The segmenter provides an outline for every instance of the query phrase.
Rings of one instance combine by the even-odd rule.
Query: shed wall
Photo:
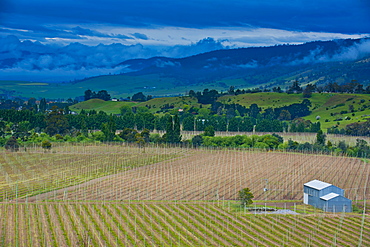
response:
[[[352,212],[352,201],[349,199],[342,196],[338,196],[330,200],[325,201],[325,200],[320,199],[319,206],[323,211],[330,212]]]

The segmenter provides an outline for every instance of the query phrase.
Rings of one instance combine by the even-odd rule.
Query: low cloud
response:
[[[190,45],[178,45],[171,47],[168,48],[162,51],[163,56],[172,57],[178,58],[183,57],[191,56],[196,54],[208,52],[216,50],[226,49],[230,48],[222,44],[223,41],[217,41],[212,38],[208,37]]]
[[[87,68],[83,67],[78,70],[71,69],[67,67],[61,68],[36,70],[32,69],[27,69],[16,67],[18,68],[14,68],[2,69],[0,71],[3,79],[14,80],[19,80],[21,74],[23,78],[28,78],[28,80],[53,82],[70,81],[86,78],[93,76],[121,73],[122,72],[131,72],[124,67],[108,68]]]
[[[352,61],[360,59],[366,56],[370,55],[370,39],[366,39],[349,47],[344,47],[338,51],[333,54],[322,53],[323,50],[320,46],[315,49],[310,51],[310,54],[306,56],[301,59],[293,60],[295,61],[289,63],[289,65],[297,65],[313,63],[329,62]]]
[[[8,36],[4,38],[0,38],[0,73],[3,79],[19,79],[20,75],[25,80],[60,81],[71,80],[111,73],[112,74],[130,72],[127,68],[117,65],[127,60],[139,58],[149,58],[157,56],[165,56],[174,58],[193,55],[204,52],[225,48],[221,43],[210,38],[205,39],[189,46],[183,45],[162,48],[154,47],[146,47],[140,44],[132,45],[125,45],[118,43],[107,45],[90,46],[79,43],[72,43],[66,46],[50,45],[45,45],[38,42],[25,41],[21,41],[15,36]],[[76,35],[106,35],[101,33],[87,29],[77,28],[74,31]],[[162,61],[155,65],[158,67],[170,67],[179,66],[179,64]]]
[[[180,67],[181,65],[180,63],[176,62],[168,61],[164,61],[159,59],[155,61],[156,68],[157,67],[161,68],[170,67]]]
[[[258,62],[254,60],[246,64],[243,64],[237,65],[237,67],[242,68],[257,68],[258,66]]]
[[[223,40],[216,40],[212,38],[203,39],[195,43],[188,45],[162,46],[145,46],[141,44],[129,45],[124,45],[120,43],[116,43],[108,45],[101,44],[94,46],[90,46],[79,43],[72,43],[68,45],[43,44],[39,42],[34,42],[27,40],[21,41],[15,36],[8,36],[4,38],[0,38],[0,74],[3,79],[17,79],[46,81],[50,80],[57,81],[62,81],[78,79],[105,74],[113,74],[130,72],[127,68],[118,65],[127,60],[141,58],[149,58],[158,56],[174,58],[179,58],[222,49],[230,49],[223,43],[228,43]],[[295,65],[323,62],[330,62],[354,60],[359,59],[370,54],[370,40],[366,39],[349,47],[344,47],[337,51],[330,54],[324,52],[324,50],[319,46],[312,50],[306,55],[298,54],[292,54],[287,57],[274,57],[267,62],[261,62],[256,58],[240,64],[233,64],[234,68],[250,69],[262,66],[269,66],[278,64]],[[75,28],[75,35],[108,35],[102,33],[82,28]],[[167,61],[161,61],[156,64],[157,67],[172,67],[179,66],[179,64]],[[215,68],[220,65],[215,57],[209,58],[207,68]]]
[[[140,33],[134,33],[131,35],[138,39],[145,40],[149,40],[148,36],[144,34]]]

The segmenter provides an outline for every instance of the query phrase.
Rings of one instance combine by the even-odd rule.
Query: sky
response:
[[[68,69],[72,76],[91,76],[91,69],[96,70],[95,74],[116,72],[114,65],[125,60],[135,58],[146,58],[154,56],[183,57],[218,49],[243,47],[270,46],[280,44],[298,44],[310,41],[370,37],[370,0],[185,0],[56,0],[0,0],[0,61],[19,61],[10,65],[0,68],[0,76],[25,74],[31,75],[54,72],[60,68],[62,75]],[[95,69],[88,66],[80,64],[96,64]],[[82,62],[78,56],[83,57],[89,62]]]
[[[226,45],[235,46],[261,46],[285,43],[300,43],[315,40],[322,40],[368,36],[370,32],[370,0],[364,0],[227,0],[190,0],[184,1],[170,0],[33,0],[0,0],[0,32],[2,36],[14,35],[23,40],[39,41],[43,43],[49,43],[68,44],[72,42],[77,42],[88,45],[119,43],[130,45],[139,43],[148,46],[188,45],[208,37],[221,41]]]

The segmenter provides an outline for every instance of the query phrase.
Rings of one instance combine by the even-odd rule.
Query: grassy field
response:
[[[161,108],[167,104],[169,105],[173,105],[175,109],[190,107],[193,106],[198,107],[202,104],[197,103],[196,99],[188,97],[160,97],[144,102],[130,102],[120,101],[116,102],[110,101],[105,101],[98,99],[93,99],[86,101],[78,103],[69,108],[73,111],[80,112],[82,109],[86,110],[90,110],[103,111],[109,114],[120,114],[120,108],[124,105],[128,105],[132,107],[148,107],[150,112],[154,113],[161,110]]]
[[[195,85],[185,86],[187,85],[179,85],[180,81],[174,78],[166,77],[156,74],[151,75],[137,76],[119,75],[99,76],[90,78],[76,82],[56,83],[40,82],[20,81],[0,80],[0,90],[6,90],[12,93],[13,96],[17,96],[41,98],[63,99],[74,98],[78,96],[83,96],[85,91],[90,88],[93,91],[107,90],[113,97],[124,97],[122,98],[131,97],[134,93],[142,92],[146,95],[163,96],[185,95],[189,90],[202,91],[206,88],[225,91],[229,88],[228,84],[236,86],[239,84],[237,81],[207,82]]]
[[[41,82],[19,81],[10,81],[0,80],[0,90],[4,90],[8,92],[11,92],[13,96],[18,97],[52,98],[54,99],[63,98],[68,99],[69,97],[73,98],[80,95],[83,95],[84,91],[77,90],[77,92],[74,88],[70,88],[70,83],[47,83]]]
[[[151,146],[144,149],[133,146],[100,144],[96,145],[68,145],[60,144],[47,153],[38,147],[30,147],[17,153],[0,152],[0,215],[0,246],[303,246],[370,246],[370,216],[363,213],[326,213],[302,203],[302,184],[312,179],[319,179],[336,185],[345,189],[346,195],[362,208],[369,210],[369,186],[370,164],[361,159],[292,153],[226,149],[193,149],[174,147]],[[256,205],[292,210],[300,214],[256,214],[239,207],[235,200],[238,190],[248,186],[255,195]],[[266,185],[270,190],[262,192]]]
[[[128,105],[132,107],[137,105],[137,103],[131,102],[118,101],[118,102],[99,100],[101,99],[92,99],[90,100],[81,102],[70,107],[71,110],[77,112],[81,112],[81,110],[96,110],[97,112],[102,111],[103,111],[109,114],[120,114],[120,108],[125,105]]]

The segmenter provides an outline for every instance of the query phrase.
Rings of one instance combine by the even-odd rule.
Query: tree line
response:
[[[282,150],[296,152],[318,153],[325,154],[344,155],[352,157],[359,157],[366,158],[370,157],[370,147],[366,141],[360,138],[356,139],[356,144],[353,146],[348,145],[344,140],[340,141],[336,144],[326,140],[326,136],[322,130],[317,131],[315,141],[312,143],[307,142],[299,143],[290,139],[286,141],[278,134],[254,135],[249,136],[245,135],[225,136],[215,136],[211,127],[210,126],[203,134],[194,136],[191,141],[194,147],[198,147],[202,146],[207,147],[220,147],[243,148],[255,148],[269,150]]]
[[[196,118],[187,123],[197,130],[204,131],[203,135],[196,135],[190,140],[183,140],[181,134],[181,127],[185,127],[187,117],[181,119],[181,115],[173,115],[167,114],[160,116],[139,108],[136,113],[128,110],[123,116],[109,115],[103,112],[85,111],[78,115],[69,114],[62,109],[55,107],[46,114],[38,113],[34,111],[26,110],[19,111],[13,110],[0,110],[0,114],[3,118],[0,122],[0,145],[12,151],[17,151],[23,143],[39,143],[45,149],[51,149],[51,142],[63,142],[67,141],[76,142],[112,141],[137,143],[141,148],[148,143],[180,143],[197,147],[201,146],[214,147],[261,148],[265,149],[312,152],[331,153],[356,157],[370,157],[370,148],[365,140],[357,139],[355,146],[349,146],[344,141],[334,144],[326,140],[326,136],[317,124],[312,124],[307,127],[308,121],[302,119],[290,127],[300,131],[307,130],[317,133],[315,143],[300,143],[290,140],[284,142],[283,138],[277,134],[270,134],[259,136],[255,135],[249,136],[241,135],[222,137],[215,135],[218,120],[224,120],[222,127],[225,128],[226,117],[216,116],[210,116],[206,118]],[[237,121],[250,121],[253,125],[247,125],[251,128],[255,128],[257,132],[269,125],[268,119],[254,119],[250,117],[237,117],[229,119],[230,128],[233,119]],[[164,131],[163,135],[156,133],[151,133],[156,127]],[[93,131],[88,126],[95,128],[100,120],[100,126]],[[370,121],[363,124],[370,125]],[[240,126],[247,126],[245,122]],[[147,120],[150,115],[151,121]],[[270,120],[280,122],[279,120]]]

